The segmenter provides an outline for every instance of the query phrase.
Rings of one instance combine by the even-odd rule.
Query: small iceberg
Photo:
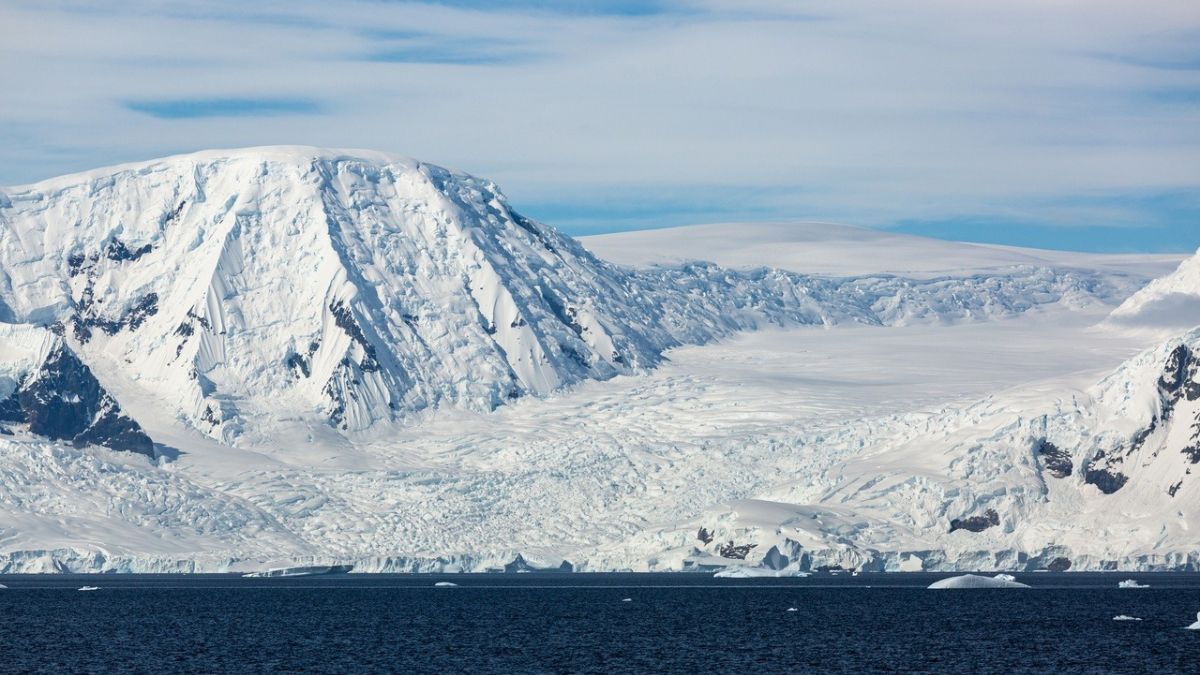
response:
[[[785,611],[790,612],[798,612],[798,608],[794,607],[790,607]]]
[[[1017,581],[1012,575],[1004,574],[998,574],[993,577],[967,574],[937,581],[929,585],[927,589],[973,589],[996,588],[1029,588],[1029,586]]]
[[[1197,613],[1197,621],[1186,627],[1186,629],[1191,630],[1200,630],[1200,613]]]
[[[1143,619],[1127,615],[1118,615],[1113,617],[1113,621],[1142,621]]]
[[[620,601],[625,602],[632,602],[632,598],[624,598]]]
[[[458,584],[452,582],[444,581],[434,583],[434,587],[441,587],[445,588],[458,587]]]
[[[761,567],[739,566],[731,566],[716,572],[714,578],[746,579],[753,578],[800,578],[809,577],[811,573],[803,571],[790,567],[778,570]]]
[[[0,584],[0,589],[7,589],[7,586],[3,584]]]
[[[347,573],[353,570],[353,565],[318,565],[316,566],[303,566],[276,568],[246,573],[241,576],[247,578],[265,578],[309,576]]]
[[[1134,589],[1149,588],[1149,585],[1144,585],[1133,579],[1128,579],[1118,583],[1118,588],[1126,589],[1127,588]]]
[[[76,589],[79,591],[94,591],[99,590],[99,587],[91,586],[86,586],[86,585]]]

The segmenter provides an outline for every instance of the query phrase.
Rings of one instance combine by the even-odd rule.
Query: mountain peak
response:
[[[443,405],[486,411],[525,395],[542,396],[580,381],[641,372],[660,364],[665,350],[768,324],[895,323],[931,318],[950,320],[1019,312],[1045,302],[1080,302],[1122,294],[1133,281],[1029,266],[1000,276],[908,280],[887,276],[830,280],[765,269],[737,273],[704,263],[636,270],[605,263],[572,239],[513,210],[492,182],[421,162],[376,152],[273,146],[195,153],[67,176],[0,194],[0,322],[52,327],[102,380],[138,389],[199,431],[231,443],[252,428],[271,428],[253,421],[316,417],[348,432]]]

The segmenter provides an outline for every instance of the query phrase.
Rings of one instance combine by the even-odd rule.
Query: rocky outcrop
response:
[[[1073,473],[1074,465],[1070,454],[1047,440],[1043,439],[1035,446],[1034,453],[1040,461],[1045,471],[1055,478],[1061,479],[1069,477]]]
[[[1129,479],[1128,472],[1124,470],[1126,460],[1140,451],[1154,438],[1161,438],[1160,430],[1167,429],[1174,424],[1187,424],[1190,428],[1188,439],[1180,446],[1154,448],[1155,455],[1162,450],[1177,451],[1185,455],[1190,463],[1200,463],[1200,419],[1179,419],[1181,404],[1200,400],[1200,361],[1189,344],[1178,344],[1167,356],[1156,384],[1158,404],[1154,415],[1146,426],[1133,434],[1127,443],[1110,450],[1104,449],[1098,450],[1085,467],[1084,481],[1095,486],[1104,494],[1113,494],[1125,486]],[[1182,482],[1173,484],[1167,491],[1173,497]]]
[[[62,342],[58,340],[52,348],[40,368],[25,379],[17,389],[0,404],[0,420],[28,425],[29,432],[55,440],[69,441],[78,446],[99,445],[115,450],[134,452],[154,457],[153,442],[135,421],[123,414],[117,401],[105,391],[87,366]]]
[[[957,518],[951,520],[949,532],[953,533],[958,530],[964,530],[977,533],[992,527],[999,525],[999,514],[993,509],[988,509],[983,514],[964,518]]]

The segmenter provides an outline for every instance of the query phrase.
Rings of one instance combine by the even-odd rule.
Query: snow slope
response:
[[[1137,334],[1092,328],[1162,266],[1162,257],[1084,260],[1071,254],[990,251],[969,265],[938,262],[957,246],[909,238],[910,277],[864,267],[844,276],[862,241],[852,236],[824,243],[811,268],[735,270],[697,262],[641,268],[610,264],[552,229],[519,216],[489,181],[378,153],[288,147],[208,152],[72,175],[0,193],[0,395],[41,374],[54,343],[68,349],[155,442],[155,458],[50,440],[19,424],[0,440],[0,571],[207,571],[351,563],[359,570],[473,570],[572,565],[577,569],[710,569],[734,564],[803,571],[825,565],[887,569],[1030,568],[1065,559],[1075,566],[1181,566],[1195,547],[1160,479],[1178,480],[1178,451],[1151,473],[1138,469],[1154,448],[1173,448],[1193,402],[1172,399],[1169,415],[1158,382],[1178,341],[1136,358],[1098,390],[1090,384],[1147,346]],[[1106,495],[1088,471],[1127,477],[1121,488]],[[1135,452],[1112,451],[1153,423],[1157,428]],[[1046,477],[1065,461],[1073,465],[1063,478]]]
[[[1155,280],[1121,304],[1109,317],[1109,323],[1114,326],[1147,330],[1180,330],[1200,325],[1200,251],[1195,256],[1183,261],[1173,273]]]

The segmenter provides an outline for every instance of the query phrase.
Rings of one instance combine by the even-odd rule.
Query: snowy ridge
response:
[[[445,405],[485,411],[526,395],[543,396],[581,381],[642,372],[659,364],[665,350],[767,325],[898,324],[925,319],[982,319],[1022,312],[1041,305],[1113,302],[1144,283],[1138,276],[1044,267],[1013,267],[1001,273],[913,280],[888,275],[826,279],[767,269],[736,272],[703,263],[636,271],[602,262],[569,238],[515,213],[492,183],[417,161],[368,153],[284,147],[201,153],[71,176],[0,192],[0,299],[8,322],[61,326],[73,349],[113,387],[146,390],[193,427],[226,443],[236,443],[256,418],[298,415],[324,419],[349,432]],[[250,442],[271,434],[263,427]]]
[[[1186,329],[1200,324],[1200,251],[1194,256],[1183,261],[1173,273],[1154,280],[1144,288],[1129,298],[1113,311],[1109,319],[1110,323],[1122,327],[1147,328]]]

